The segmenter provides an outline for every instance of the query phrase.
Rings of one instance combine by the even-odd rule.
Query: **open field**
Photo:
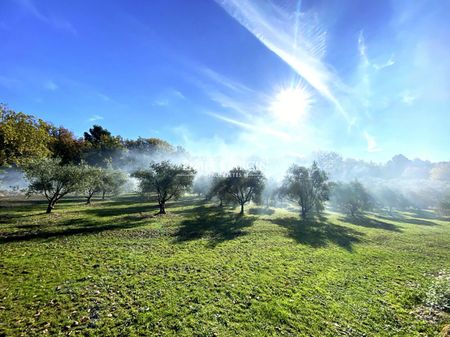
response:
[[[83,205],[82,200],[70,199],[60,202],[52,215],[45,214],[45,202],[16,199],[0,199],[0,336],[76,335],[95,336],[399,336],[438,336],[444,325],[450,323],[449,315],[428,315],[424,305],[428,290],[439,271],[450,269],[450,223],[427,212],[371,215],[367,218],[349,219],[339,214],[329,213],[322,219],[301,222],[297,212],[278,209],[269,212],[254,206],[244,217],[237,217],[237,210],[222,209],[194,198],[186,198],[168,205],[168,216],[153,216],[156,210],[153,204],[141,201],[137,196],[126,196],[112,200],[96,201],[90,206]]]

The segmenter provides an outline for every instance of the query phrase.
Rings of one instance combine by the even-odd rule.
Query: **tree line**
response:
[[[112,163],[117,166],[130,161],[129,157],[123,156],[128,152],[144,153],[154,156],[160,154],[175,155],[182,155],[186,153],[182,147],[175,147],[160,138],[150,138],[124,139],[120,136],[113,136],[111,132],[99,125],[95,125],[84,133],[83,137],[78,138],[69,130],[61,126],[57,126],[31,115],[20,112],[16,112],[4,104],[0,104],[0,167],[20,167],[28,161],[33,159],[54,158],[59,159],[61,164],[78,164],[85,162],[91,165],[106,167]]]
[[[354,216],[358,212],[367,209],[369,196],[361,184],[355,182],[347,185],[343,184],[335,184],[329,181],[326,173],[314,163],[308,168],[293,164],[288,170],[281,185],[269,192],[266,183],[266,178],[262,172],[256,168],[246,169],[238,167],[233,168],[225,175],[214,174],[205,193],[208,200],[217,199],[221,208],[225,204],[236,205],[240,207],[240,215],[244,214],[245,206],[251,202],[262,204],[266,193],[270,193],[272,198],[289,201],[300,207],[300,217],[304,218],[321,213],[325,207],[325,202],[330,200],[330,193],[334,190],[339,192],[334,195],[337,208]],[[97,167],[85,164],[63,164],[57,159],[46,158],[37,160],[31,160],[22,167],[29,182],[27,195],[36,194],[42,194],[48,200],[47,213],[51,212],[59,201],[67,195],[72,194],[84,195],[86,202],[89,205],[94,194],[101,194],[103,199],[107,194],[113,195],[118,193],[127,180],[125,173],[111,168]],[[141,193],[150,199],[156,201],[159,207],[159,214],[166,214],[166,205],[168,201],[178,199],[188,192],[192,191],[196,170],[188,165],[178,164],[167,161],[151,163],[148,168],[136,170],[130,175],[139,181],[139,189]]]
[[[158,160],[168,155],[175,156],[188,156],[181,147],[175,147],[163,140],[156,138],[139,138],[132,140],[113,135],[105,128],[95,125],[84,133],[83,137],[77,139],[72,132],[62,127],[57,127],[33,116],[11,110],[5,105],[0,105],[0,167],[14,166],[21,169],[29,182],[28,194],[39,193],[44,195],[48,201],[47,211],[49,214],[61,198],[69,194],[79,194],[84,196],[88,205],[95,194],[103,196],[118,194],[128,179],[128,173],[113,168],[123,165],[124,160],[128,166],[132,157],[126,157],[127,153],[147,154],[153,161],[147,168],[142,169],[140,164],[131,171],[131,176],[139,181],[139,189],[142,194],[155,200],[159,207],[159,214],[165,214],[167,201],[177,199],[187,192],[191,192],[203,195],[208,200],[217,200],[221,207],[227,204],[240,207],[239,214],[244,214],[245,206],[250,202],[264,204],[268,207],[279,202],[289,202],[299,206],[302,219],[324,211],[326,202],[335,209],[353,216],[376,207],[387,207],[391,213],[393,209],[405,209],[413,206],[402,193],[392,188],[384,187],[375,193],[369,193],[363,185],[356,180],[345,183],[329,181],[330,167],[326,171],[322,168],[340,159],[335,156],[321,158],[321,164],[314,162],[311,167],[294,164],[287,171],[281,183],[266,178],[262,172],[255,167],[248,169],[237,167],[233,168],[226,174],[213,174],[208,177],[201,176],[196,178],[196,170],[188,165],[177,164],[164,160]],[[450,198],[445,198],[439,202],[438,207],[442,214],[450,215]],[[403,162],[402,158],[396,158],[394,163]],[[444,171],[444,164],[439,164],[439,170]]]

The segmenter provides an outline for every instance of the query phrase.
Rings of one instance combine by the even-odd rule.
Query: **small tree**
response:
[[[138,179],[140,183],[139,186],[142,193],[147,194],[155,194],[160,209],[159,214],[166,214],[166,202],[172,199],[177,199],[191,189],[193,181],[196,171],[192,168],[188,166],[174,164],[168,161],[164,161],[157,163],[151,163],[149,169],[145,170],[139,170],[134,172],[132,176]]]
[[[67,165],[60,165],[60,161],[56,159],[45,159],[43,160],[35,160],[31,162],[24,167],[25,176],[29,182],[28,191],[27,195],[34,194],[43,194],[48,201],[47,213],[51,213],[57,202],[66,195],[77,191],[83,183],[85,177],[83,171],[80,166],[71,164]]]
[[[210,188],[207,194],[207,199],[210,199],[214,197],[218,199],[219,201],[219,207],[222,207],[224,202],[228,200],[227,185],[226,178],[219,175],[213,175],[211,183]]]
[[[359,213],[369,210],[371,206],[372,202],[371,197],[367,191],[361,183],[357,181],[354,181],[349,183],[336,183],[333,189],[331,201],[334,206],[344,213],[354,216]]]
[[[438,206],[438,210],[441,215],[444,216],[450,216],[450,195],[447,195],[447,196],[442,199],[444,200],[441,200]]]
[[[407,207],[409,202],[400,191],[395,191],[388,187],[383,187],[376,195],[377,202],[383,207],[387,208],[390,214],[392,214],[393,209],[402,209]]]
[[[123,172],[109,168],[102,170],[101,182],[101,186],[102,200],[104,200],[107,194],[114,195],[120,193],[122,186],[127,182],[127,178]]]
[[[104,171],[100,168],[92,166],[84,165],[86,166],[82,166],[82,170],[84,178],[82,184],[80,184],[79,189],[80,192],[83,193],[86,199],[86,204],[91,204],[91,199],[95,193],[101,192],[103,181],[103,177]]]
[[[254,168],[250,170],[246,170],[239,167],[230,170],[229,175],[225,179],[226,192],[240,205],[240,215],[244,215],[244,205],[250,201],[259,202],[261,198],[261,194],[264,188],[265,178],[261,171]]]
[[[313,212],[321,212],[324,208],[324,204],[329,198],[329,194],[330,186],[328,182],[328,178],[324,170],[319,169],[315,162],[314,162],[311,168],[302,167],[294,164],[289,169],[283,181],[280,191],[280,196],[300,206],[302,218],[305,218]]]

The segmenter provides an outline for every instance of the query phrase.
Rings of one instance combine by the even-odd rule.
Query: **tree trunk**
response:
[[[219,207],[223,207],[223,199],[221,198],[219,199],[220,201]]]
[[[238,214],[243,215],[244,215],[244,205],[245,204],[241,203],[240,213]]]
[[[87,198],[86,204],[88,205],[91,204],[91,199],[93,195],[94,194],[90,194]]]
[[[166,214],[165,205],[165,203],[160,203],[159,206],[160,210],[158,214]]]
[[[48,206],[46,212],[47,214],[51,213],[52,210],[54,206],[53,207],[52,202],[51,200],[48,204]]]
[[[53,209],[56,203],[56,199],[54,197],[49,201],[48,206],[46,212],[47,214],[51,213],[51,212]]]
[[[102,194],[102,200],[106,199],[105,198],[106,191],[103,191]]]
[[[301,215],[302,219],[305,219],[307,214],[306,210],[304,210],[306,209],[302,207],[301,210]]]

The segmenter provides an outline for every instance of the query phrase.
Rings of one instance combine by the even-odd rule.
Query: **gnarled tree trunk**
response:
[[[165,205],[165,203],[159,203],[159,206],[160,210],[158,214],[166,214]]]
[[[51,212],[53,209],[56,203],[56,198],[51,198],[49,201],[48,206],[46,212],[47,214],[51,213]]]
[[[46,212],[47,214],[51,213],[52,210],[54,206],[53,206],[51,202],[49,202]]]

